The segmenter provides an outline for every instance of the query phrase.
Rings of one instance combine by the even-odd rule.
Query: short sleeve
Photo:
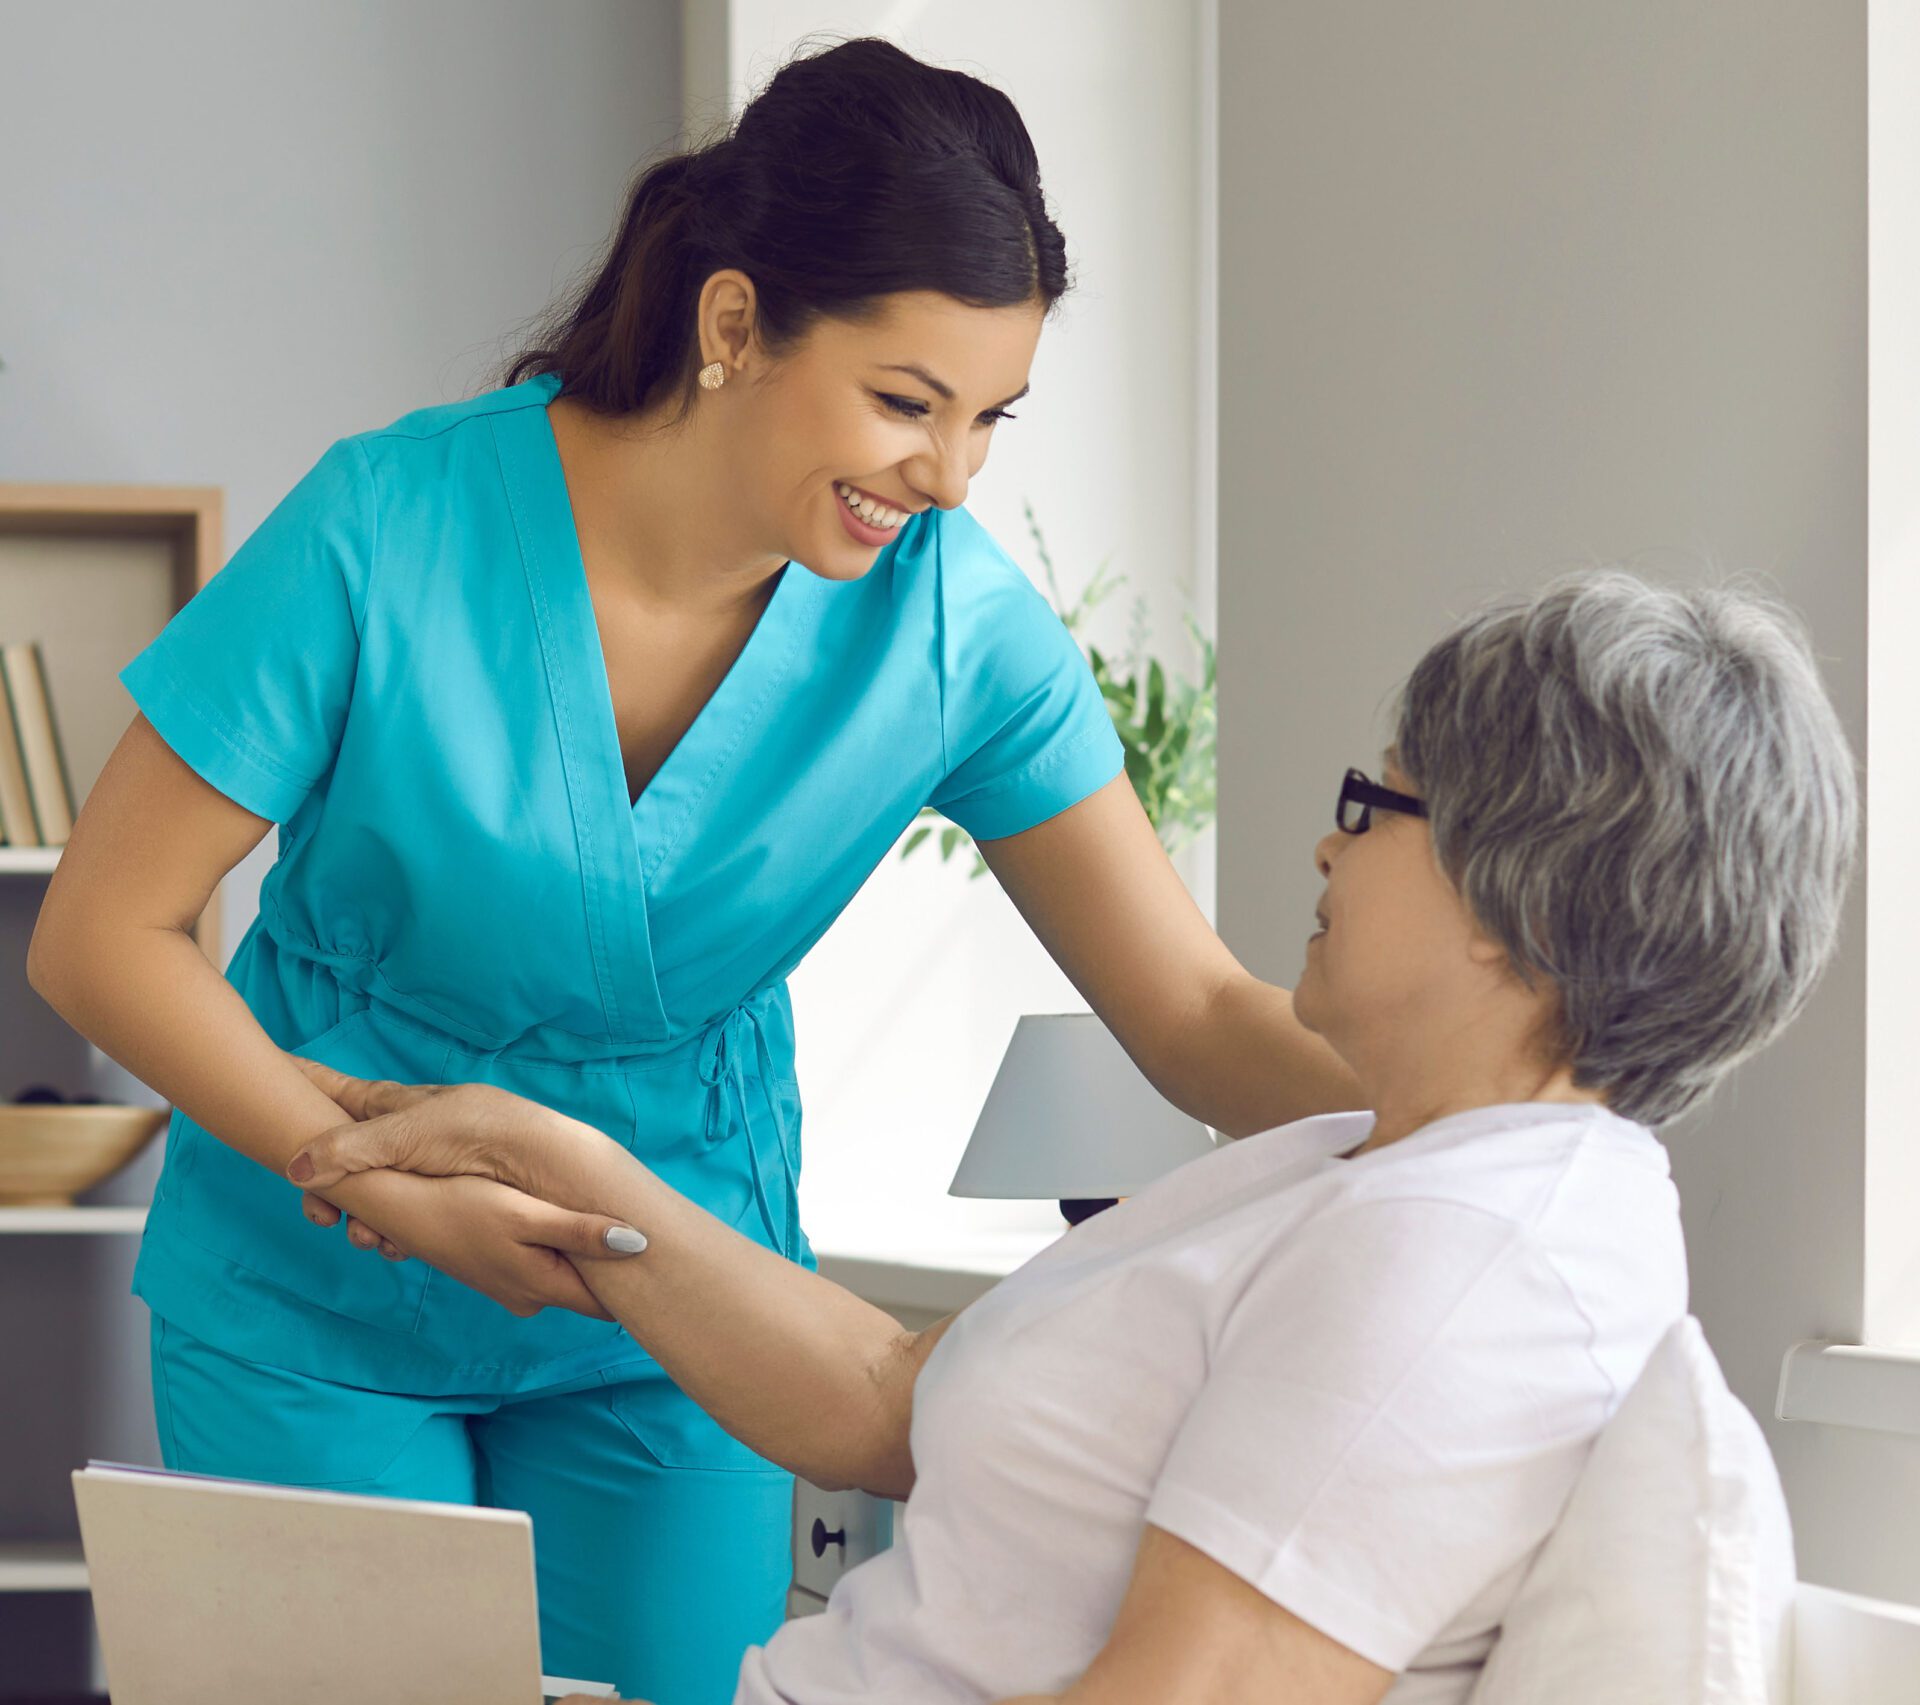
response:
[[[372,472],[364,447],[350,438],[336,441],[270,512],[233,556],[177,613],[156,638],[120,671],[119,678],[160,736],[202,778],[256,815],[285,824],[332,765],[342,733],[356,669],[375,530]]]
[[[1019,834],[1074,805],[1121,773],[1124,751],[1089,666],[1059,616],[982,526],[961,508],[939,516],[942,730],[947,773],[929,801],[978,841]]]
[[[1609,1408],[1610,1384],[1594,1359],[1585,1315],[1523,1226],[1457,1202],[1373,1201],[1337,1209],[1298,1233],[1254,1275],[1217,1330],[1204,1383],[1176,1435],[1149,1502],[1146,1520],[1197,1547],[1292,1613],[1370,1661],[1397,1672],[1405,1668],[1496,1580],[1519,1567],[1551,1530]]]

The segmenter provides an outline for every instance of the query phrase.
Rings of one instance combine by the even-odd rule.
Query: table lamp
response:
[[[1216,1146],[1205,1126],[1174,1109],[1147,1081],[1103,1023],[1092,1014],[1027,1015],[1020,1017],[948,1192],[960,1198],[1057,1199],[1069,1224],[1075,1224]]]

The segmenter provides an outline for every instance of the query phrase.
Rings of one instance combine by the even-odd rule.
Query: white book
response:
[[[0,652],[0,659],[39,831],[41,845],[62,847],[70,837],[75,811],[37,642],[29,641],[6,645]]]
[[[0,842],[21,847],[37,846],[41,843],[17,731],[5,685],[4,671],[0,669]]]

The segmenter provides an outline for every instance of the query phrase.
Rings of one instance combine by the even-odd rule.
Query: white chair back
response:
[[[1778,1476],[1759,1427],[1727,1387],[1697,1320],[1688,1316],[1669,1331],[1597,1440],[1557,1525],[1532,1562],[1471,1698],[1477,1705],[1785,1705],[1794,1574],[1791,1532]]]

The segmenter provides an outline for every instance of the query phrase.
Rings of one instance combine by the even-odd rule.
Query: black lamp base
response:
[[[1076,1226],[1095,1214],[1116,1205],[1116,1199],[1062,1199],[1059,1203],[1063,1216],[1071,1226]]]

